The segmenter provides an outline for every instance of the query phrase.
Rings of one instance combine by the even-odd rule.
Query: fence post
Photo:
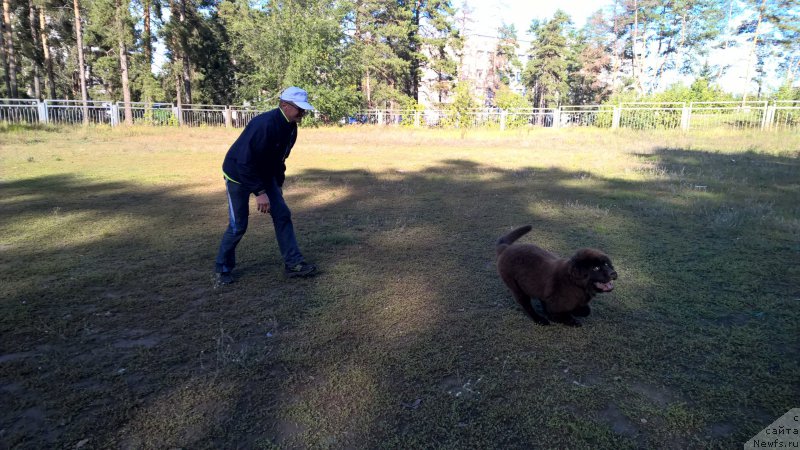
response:
[[[39,119],[40,124],[41,123],[48,123],[48,117],[46,101],[37,100],[37,107]]]
[[[119,109],[118,102],[117,104],[116,102],[109,105],[110,124],[113,128],[119,125]]]
[[[552,127],[555,128],[559,128],[561,119],[560,118],[561,112],[560,107],[553,109],[553,120]]]
[[[614,106],[612,116],[612,129],[618,129],[620,124],[621,112],[621,107],[617,106]]]
[[[181,109],[177,106],[173,106],[172,109],[173,114],[176,118],[177,120],[178,126],[182,126],[183,122]]]
[[[506,129],[507,119],[507,111],[505,110],[501,110],[500,117],[500,130],[503,131]]]
[[[764,102],[763,115],[762,117],[761,128],[762,131],[770,127],[772,123],[772,117],[769,116],[772,111],[772,107],[769,106],[768,102]]]
[[[231,109],[229,105],[225,107],[224,113],[224,117],[225,127],[227,128],[231,128],[232,126],[232,120]]]
[[[775,103],[770,107],[768,108],[769,112],[768,121],[767,125],[769,129],[772,129],[775,124],[775,116],[778,108],[777,103]]]
[[[684,104],[682,108],[681,123],[681,129],[685,131],[690,128],[690,120],[691,116],[692,102],[688,107]]]
[[[417,110],[414,114],[414,127],[419,128],[420,126],[420,120],[421,112]]]

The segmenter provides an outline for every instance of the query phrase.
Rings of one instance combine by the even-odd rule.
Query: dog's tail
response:
[[[514,230],[498,239],[496,248],[498,256],[510,245],[527,233],[532,229],[532,225],[525,225]]]

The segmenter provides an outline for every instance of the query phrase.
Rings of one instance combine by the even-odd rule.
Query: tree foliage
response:
[[[308,89],[324,120],[335,121],[362,108],[418,108],[420,104],[463,104],[468,93],[462,69],[464,42],[469,39],[467,8],[460,12],[450,0],[40,0],[3,0],[0,16],[0,88],[4,97],[81,98],[81,74],[87,75],[88,97],[96,99],[196,103],[274,105],[280,90],[292,84]],[[532,39],[524,66],[517,57],[519,46],[516,28],[504,24],[498,31],[495,49],[489,51],[485,80],[471,80],[486,87],[493,105],[505,108],[517,103],[539,107],[567,104],[600,103],[622,99],[675,98],[692,100],[734,98],[717,87],[718,80],[731,68],[723,64],[710,65],[709,50],[725,52],[746,50],[749,56],[738,99],[757,97],[794,98],[800,71],[800,11],[795,0],[612,0],[609,6],[591,15],[583,29],[575,30],[570,17],[560,11],[548,20],[531,22]],[[784,87],[772,94],[764,91],[766,79],[778,75]],[[690,86],[675,85],[676,73],[690,78]],[[86,55],[82,68],[78,61],[79,49]]]
[[[518,38],[516,28],[513,24],[504,24],[498,29],[498,39],[495,51],[493,69],[496,75],[492,83],[494,89],[497,90],[502,86],[509,86],[516,73],[522,72],[522,64],[517,54],[519,47]]]
[[[568,35],[571,30],[571,20],[567,14],[559,9],[552,19],[541,22],[534,20],[529,31],[534,38],[530,51],[531,58],[527,64],[523,75],[525,84],[528,89],[528,98],[535,107],[543,108],[550,106],[557,106],[566,100],[568,88],[568,61],[570,49],[568,44]]]

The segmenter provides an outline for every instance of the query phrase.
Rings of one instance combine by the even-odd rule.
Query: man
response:
[[[227,192],[229,211],[229,225],[223,236],[215,264],[216,286],[233,283],[232,271],[235,265],[235,248],[245,233],[248,225],[249,199],[251,194],[255,195],[258,212],[271,214],[277,241],[285,266],[285,275],[290,278],[314,275],[317,267],[305,262],[296,241],[290,211],[283,198],[282,187],[285,177],[285,161],[297,139],[297,124],[301,122],[306,110],[315,110],[308,100],[307,92],[297,87],[289,87],[281,93],[278,108],[259,115],[251,120],[226,154],[222,167]]]

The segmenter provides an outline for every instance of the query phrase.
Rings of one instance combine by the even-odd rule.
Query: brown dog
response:
[[[608,256],[599,250],[586,248],[580,249],[569,259],[560,258],[532,244],[511,244],[531,230],[530,224],[514,230],[497,241],[497,267],[499,274],[516,300],[534,321],[543,325],[549,325],[548,319],[537,313],[532,306],[531,299],[538,297],[547,315],[551,320],[573,326],[582,326],[573,316],[585,317],[590,314],[589,303],[596,294],[613,291],[613,280],[617,279],[617,275]]]

